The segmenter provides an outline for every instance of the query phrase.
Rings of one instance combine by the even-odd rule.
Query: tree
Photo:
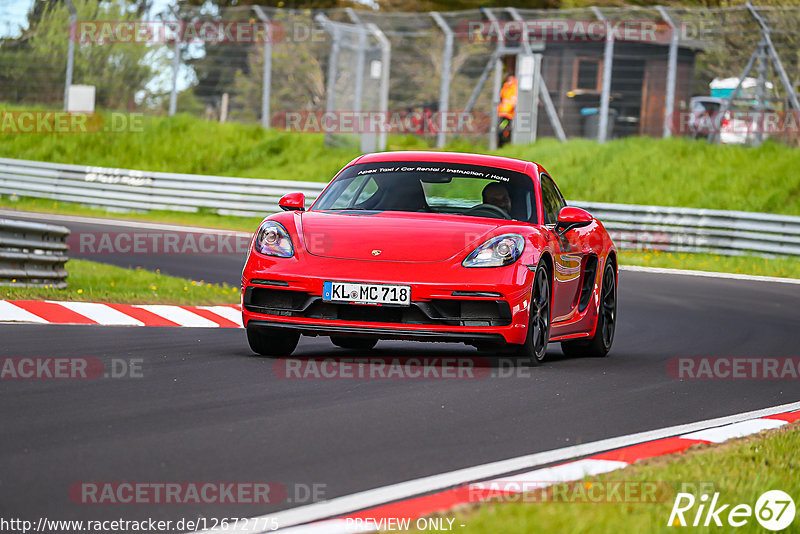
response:
[[[3,40],[0,45],[0,100],[13,103],[34,103],[44,105],[57,105],[63,103],[66,64],[70,33],[70,14],[63,0],[36,0],[28,16],[29,26],[19,38]],[[151,79],[155,65],[148,59],[156,47],[142,43],[107,42],[75,42],[73,84],[95,85],[97,106],[107,108],[126,108],[130,106],[136,93]],[[99,3],[95,0],[72,0],[77,11],[79,21],[132,21],[140,18],[136,5],[146,5],[145,0],[127,7],[114,3]]]

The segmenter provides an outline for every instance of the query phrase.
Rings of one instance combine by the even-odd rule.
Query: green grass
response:
[[[581,200],[752,211],[800,215],[800,150],[770,142],[758,147],[724,146],[682,138],[660,139],[639,137],[616,140],[600,145],[591,140],[575,139],[563,144],[553,139],[543,139],[533,145],[507,146],[496,153],[539,162],[551,172],[567,198]],[[141,131],[121,133],[55,134],[0,134],[0,156],[14,158],[157,171],[294,180],[327,181],[345,164],[360,153],[354,143],[338,148],[325,147],[323,134],[303,134],[263,129],[259,126],[210,122],[184,115],[172,117],[143,117]],[[389,136],[389,149],[396,150],[428,148],[425,140],[412,136]],[[486,152],[485,148],[462,140],[454,140],[446,148],[453,151]]]
[[[737,504],[747,504],[753,508],[761,493],[778,488],[793,497],[796,506],[800,497],[800,479],[797,452],[800,448],[800,426],[796,424],[718,445],[697,446],[682,454],[646,460],[621,470],[595,477],[588,477],[565,488],[560,486],[561,493],[535,493],[526,496],[525,502],[492,502],[447,515],[455,518],[454,526],[460,534],[476,534],[548,532],[580,533],[663,532],[766,532],[752,516],[743,527],[731,528],[726,522],[728,512]],[[659,489],[648,502],[590,502],[585,499],[562,499],[560,495],[580,495],[581,485],[585,488],[598,483],[600,488],[606,488],[615,481],[622,481],[634,488],[640,483],[657,483]],[[697,488],[707,488],[711,494],[720,492],[719,502],[732,504],[720,516],[724,527],[691,527],[703,491]],[[692,511],[686,514],[687,528],[667,526],[676,493],[682,487],[698,499]],[[800,532],[800,518],[796,519],[783,533]]]
[[[326,182],[344,165],[359,154],[356,142],[340,148],[325,147],[323,134],[303,134],[264,129],[256,125],[211,122],[184,115],[170,117],[142,117],[140,131],[79,133],[3,133],[0,137],[0,157],[154,171],[243,177]],[[423,142],[411,136],[402,137],[394,136],[391,143],[399,148],[425,147]]]
[[[64,289],[41,287],[18,287],[0,286],[0,300],[55,300],[144,304],[158,303],[192,305],[235,304],[239,302],[239,289],[225,284],[220,285],[180,278],[141,269],[127,269],[84,260],[69,260],[66,265],[68,287]]]
[[[800,262],[795,258],[767,258],[755,256],[727,256],[711,254],[669,253],[657,251],[645,251],[641,252],[627,251],[620,251],[620,264],[705,271],[791,278],[800,278]]]

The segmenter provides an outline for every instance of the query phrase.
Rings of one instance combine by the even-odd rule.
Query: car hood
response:
[[[302,240],[309,254],[330,258],[381,261],[408,262],[434,262],[443,261],[465,250],[471,250],[488,238],[489,234],[505,221],[496,219],[425,213],[359,211],[335,212],[311,212],[301,213]]]

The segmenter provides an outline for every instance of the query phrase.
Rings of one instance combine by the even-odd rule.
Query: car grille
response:
[[[501,300],[447,299],[413,302],[408,307],[392,306],[362,305],[325,302],[319,297],[301,291],[256,287],[246,287],[244,298],[244,306],[247,311],[264,314],[341,321],[405,324],[464,326],[504,326],[511,323],[511,314],[508,302]]]

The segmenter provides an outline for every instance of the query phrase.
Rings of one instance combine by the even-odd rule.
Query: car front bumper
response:
[[[302,263],[294,258],[270,258],[252,253],[243,271],[242,288],[243,322],[244,326],[294,331],[307,335],[359,335],[390,339],[407,339],[474,343],[523,343],[526,337],[533,272],[521,262],[498,268],[466,268],[446,262],[410,263],[333,259],[304,255]],[[322,300],[323,284],[328,280],[383,284],[403,284],[411,287],[411,307],[331,303]]]

